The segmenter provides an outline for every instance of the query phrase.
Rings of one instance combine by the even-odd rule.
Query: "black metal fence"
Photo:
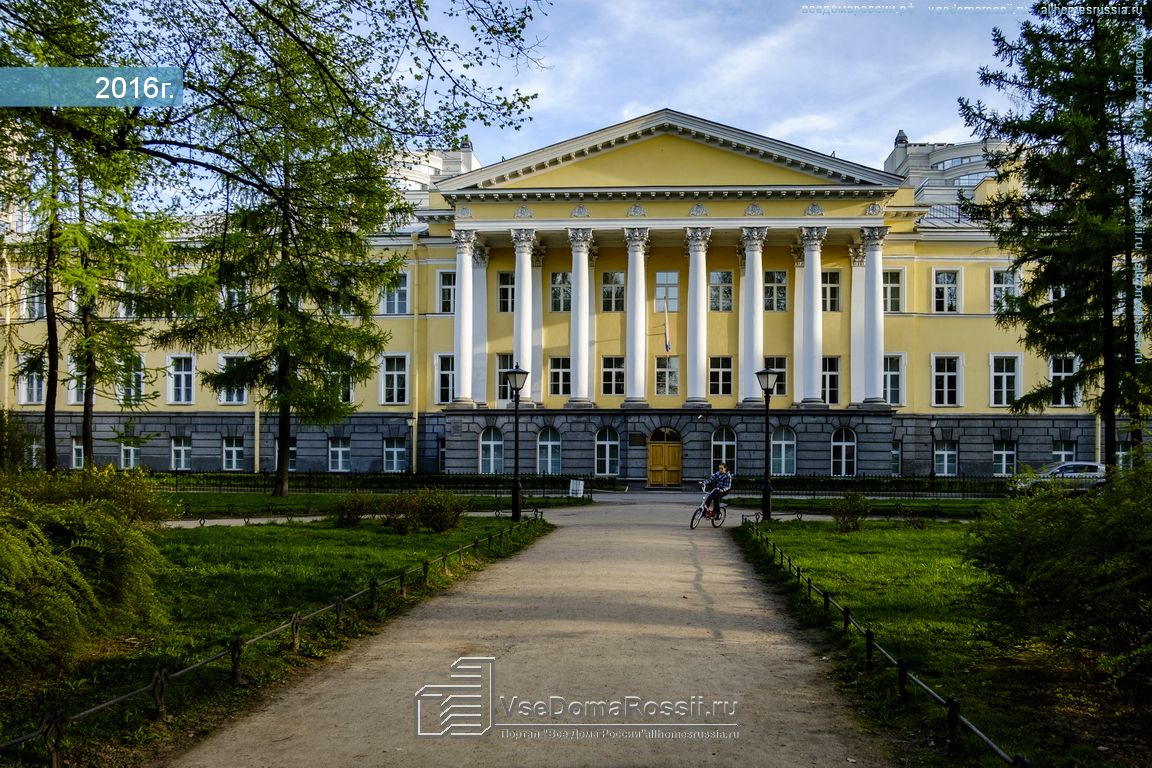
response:
[[[870,498],[924,499],[928,500],[997,498],[1009,495],[1012,490],[1012,478],[1005,476],[981,475],[933,476],[886,476],[830,477],[826,475],[791,475],[772,477],[773,495],[784,497],[805,499],[840,498],[847,492],[858,492]],[[733,495],[742,496],[759,495],[764,478],[741,476],[735,480]]]
[[[805,578],[801,567],[774,542],[769,539],[760,527],[751,527],[751,521],[746,517],[743,524],[750,527],[759,546],[768,554],[773,565],[786,571],[790,582],[794,574],[796,588],[807,589],[807,601],[812,604],[814,594],[822,599],[824,611],[830,615],[834,608],[840,615],[843,632],[853,629],[864,638],[866,663],[869,668],[875,666],[877,654],[882,658],[886,666],[897,670],[897,686],[901,698],[908,696],[908,686],[912,685],[924,691],[933,702],[945,709],[947,722],[948,744],[950,752],[955,751],[962,728],[974,736],[998,758],[1008,765],[1023,768],[1031,768],[1031,763],[1024,757],[1010,755],[961,714],[960,704],[953,698],[945,698],[913,674],[904,660],[893,656],[876,641],[873,630],[865,627],[853,617],[850,608],[835,600],[829,591],[822,590],[813,584],[811,577]]]
[[[355,601],[361,601],[365,610],[375,613],[379,607],[379,601],[390,593],[393,598],[406,597],[408,588],[427,584],[430,569],[439,563],[447,573],[452,557],[463,563],[465,552],[485,550],[488,554],[506,552],[520,531],[543,520],[543,514],[537,509],[532,509],[521,522],[433,559],[424,561],[382,581],[372,578],[365,588],[306,614],[296,613],[286,622],[277,627],[247,639],[237,636],[230,639],[221,651],[174,672],[163,669],[157,670],[148,684],[100,703],[75,714],[58,711],[47,713],[42,717],[38,728],[0,744],[0,753],[35,759],[22,747],[42,738],[49,766],[59,768],[66,764],[64,737],[69,726],[127,701],[146,696],[151,696],[156,718],[161,720],[167,716],[166,698],[169,685],[192,672],[228,657],[230,666],[226,684],[237,686],[243,683],[241,660],[246,647],[285,632],[290,633],[292,653],[300,652],[301,624],[325,613],[334,612],[337,626],[343,625],[345,611],[354,607]]]
[[[511,496],[512,476],[487,474],[439,474],[292,472],[288,480],[290,492],[296,494],[333,493],[402,493],[424,488],[440,488],[470,495],[500,497]],[[161,490],[176,492],[248,492],[271,493],[275,485],[275,473],[201,472],[156,471],[149,473]],[[522,492],[526,496],[543,498],[569,495],[573,479],[583,483],[582,495],[588,496],[594,488],[613,487],[615,478],[589,478],[570,475],[521,475]]]

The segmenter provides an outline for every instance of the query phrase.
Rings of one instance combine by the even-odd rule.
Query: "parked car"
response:
[[[1072,461],[1074,462],[1054,462],[1043,467],[1035,473],[1030,472],[1016,476],[1014,487],[1018,492],[1038,490],[1042,487],[1050,487],[1057,486],[1077,491],[1081,491],[1100,486],[1104,484],[1106,477],[1105,465],[1092,462]]]

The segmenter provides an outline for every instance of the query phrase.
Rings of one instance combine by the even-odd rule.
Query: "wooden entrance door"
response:
[[[680,436],[676,431],[669,428],[659,428],[649,437],[648,454],[648,486],[653,487],[679,487],[681,483],[682,463],[682,445]]]

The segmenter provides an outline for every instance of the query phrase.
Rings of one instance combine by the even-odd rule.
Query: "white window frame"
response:
[[[724,463],[731,474],[735,475],[737,471],[738,443],[738,436],[732,427],[725,425],[716,428],[711,435],[712,468]]]
[[[905,271],[903,267],[894,269],[883,269],[881,277],[882,283],[882,299],[883,311],[887,314],[895,314],[904,312],[905,303],[904,299]],[[897,276],[895,283],[889,282],[886,277],[893,274]]]
[[[409,275],[408,271],[400,271],[397,275],[398,282],[394,288],[382,292],[380,302],[380,314],[387,316],[404,316],[410,314]]]
[[[436,361],[436,382],[435,387],[436,397],[435,404],[447,404],[454,401],[456,393],[455,355],[451,353],[437,353],[435,357]],[[445,392],[448,394],[445,400]]]
[[[244,437],[224,436],[221,442],[221,467],[222,471],[233,472],[241,472],[244,468]]]
[[[1049,383],[1054,385],[1057,380],[1055,369],[1055,362],[1057,360],[1071,360],[1072,369],[1070,373],[1061,373],[1061,379],[1073,376],[1078,372],[1080,365],[1079,359],[1073,355],[1058,355],[1049,357],[1048,364]],[[1081,394],[1080,387],[1076,387],[1071,394],[1071,398],[1062,398],[1062,402],[1056,403],[1054,397],[1050,399],[1048,406],[1054,408],[1073,408],[1081,405]]]
[[[550,426],[544,426],[537,435],[537,472],[542,475],[559,475],[563,473],[562,445],[562,436],[557,428]]]
[[[497,285],[497,313],[515,313],[516,290],[515,279],[515,272],[501,271],[496,275]]]
[[[85,465],[85,458],[83,444],[80,439],[74,437],[71,441],[71,469],[83,469]]]
[[[960,407],[964,406],[964,356],[960,353],[931,353],[930,382],[930,396],[932,406],[949,408]],[[939,402],[936,383],[938,375],[955,376],[955,403]],[[938,362],[947,359],[956,359],[956,370],[954,374],[947,373],[939,374],[937,366]]]
[[[557,313],[571,312],[572,303],[572,291],[571,272],[567,271],[550,272],[549,293],[549,302],[550,312]]]
[[[380,374],[379,401],[381,405],[397,405],[408,404],[410,395],[409,378],[410,362],[408,352],[398,354],[387,354],[381,355],[378,368]],[[387,365],[393,361],[402,361],[402,370],[386,370]],[[396,397],[400,393],[403,397]]]
[[[79,372],[76,359],[70,356],[68,360],[68,377],[66,383],[67,401],[69,405],[83,405],[85,383],[83,374]]]
[[[626,356],[620,355],[606,355],[601,357],[601,394],[605,396],[625,396],[626,368]],[[619,361],[618,366],[614,363],[610,368],[609,361]]]
[[[191,436],[175,436],[170,438],[170,470],[175,471],[190,471],[192,468],[192,452],[193,444]]]
[[[959,443],[955,440],[936,440],[934,449],[933,462],[934,474],[938,476],[956,476],[958,472],[958,463]]]
[[[120,443],[120,469],[135,469],[140,467],[140,446],[126,443]]]
[[[931,307],[933,314],[960,314],[962,305],[962,270],[958,268],[934,268],[932,272],[933,280],[932,305]],[[952,284],[938,282],[942,274],[950,274],[955,275],[956,282]],[[949,291],[953,294],[953,308],[949,309],[949,305],[947,300]]]
[[[439,313],[444,314],[454,314],[455,310],[457,293],[456,271],[452,270],[438,270],[437,275],[437,298]]]
[[[1073,462],[1077,461],[1077,440],[1053,440],[1052,453],[1051,461],[1055,462]],[[1069,444],[1072,450],[1065,450]]]
[[[482,430],[479,436],[478,474],[504,474],[504,439],[502,431],[493,425]]]
[[[821,362],[821,398],[826,405],[839,405],[841,398],[841,373],[840,356],[823,356]]]
[[[626,312],[626,275],[625,271],[606,270],[601,272],[601,311],[607,313]],[[615,276],[613,281],[609,283],[609,275]]]
[[[795,431],[790,426],[782,425],[775,425],[772,430],[772,475],[777,476],[792,476],[796,474],[797,439]]]
[[[384,437],[382,443],[382,468],[385,473],[402,473],[407,471],[409,467],[407,440],[403,437]]]
[[[734,372],[732,356],[726,355],[708,356],[708,387],[709,395],[720,397],[731,396],[734,391],[733,386]]]
[[[553,396],[571,396],[572,392],[571,381],[571,357],[550,357],[548,365],[549,375],[549,394]]]
[[[1017,441],[1008,441],[994,440],[992,453],[993,475],[1002,477],[1015,475],[1017,470]]]
[[[896,353],[894,354],[884,354],[882,362],[883,392],[887,403],[892,406],[903,406],[906,402],[905,376],[906,366],[906,353]],[[896,363],[896,370],[890,370],[889,363],[893,359]],[[896,401],[891,401],[890,396],[895,391]]]
[[[349,473],[351,469],[351,438],[346,436],[328,437],[327,443],[328,465],[328,471],[335,473]]]
[[[821,270],[821,308],[823,312],[842,312],[842,289],[841,270],[837,269]]]
[[[21,405],[29,405],[44,404],[46,396],[46,375],[42,372],[29,372],[21,375],[18,380],[17,402]],[[27,361],[27,356],[21,356],[20,365]]]
[[[120,370],[115,388],[116,401],[121,405],[138,406],[143,404],[145,400],[146,371],[144,357],[141,353],[134,356],[139,365],[135,371],[130,373],[126,370]],[[125,386],[127,376],[131,376],[133,380],[129,386]],[[130,361],[124,360],[125,366]]]
[[[620,469],[620,439],[618,431],[610,426],[604,426],[597,431],[595,437],[595,476],[618,476]]]
[[[764,312],[786,312],[788,308],[788,274],[786,270],[764,270]],[[778,282],[775,277],[779,277]]]
[[[858,470],[858,459],[857,455],[858,437],[853,429],[846,427],[839,427],[833,433],[830,439],[830,474],[834,477],[855,477]],[[850,435],[852,440],[836,439],[844,434]]]
[[[242,387],[239,389],[223,389],[218,394],[218,404],[223,405],[243,405],[247,404],[247,387]],[[222,354],[218,356],[218,369],[223,371],[230,360],[244,360],[247,356],[243,354]]]
[[[1009,408],[1022,396],[1022,372],[1023,360],[1022,355],[1015,353],[989,353],[989,407],[998,408]],[[1012,360],[1012,372],[1000,372],[996,370],[997,362],[1003,360]],[[1009,376],[1011,381],[1005,381]]]
[[[709,296],[709,312],[732,312],[734,307],[734,272],[730,270],[710,270],[708,274]]]
[[[194,354],[167,354],[165,367],[167,380],[166,384],[167,404],[172,405],[194,405],[196,392],[196,362]],[[183,377],[187,377],[187,399],[178,399],[177,394],[184,387],[177,387],[178,381]],[[177,372],[174,367],[177,359],[182,360],[187,359],[190,364],[190,370]]]
[[[27,279],[21,286],[20,309],[20,318],[24,320],[38,320],[46,318],[47,310],[46,282],[43,277],[33,277]]]
[[[787,386],[788,360],[787,356],[765,356],[763,361],[765,369],[772,369],[780,371],[780,375],[777,380],[774,388],[771,393],[772,396],[784,396],[788,394]]]
[[[661,396],[676,396],[680,394],[679,382],[680,378],[680,364],[679,357],[675,355],[655,355],[654,372],[655,394]]]
[[[675,271],[657,271],[655,275],[654,290],[654,312],[661,314],[665,312],[672,313],[678,312],[679,298],[680,273]],[[668,281],[668,275],[675,279]]]
[[[516,367],[513,353],[496,353],[495,358],[495,378],[497,398],[498,403],[510,403],[513,399],[513,391],[507,379],[506,373]]]
[[[1019,274],[1012,268],[991,268],[989,274],[990,286],[989,290],[990,304],[990,313],[995,314],[998,310],[998,305],[1002,303],[1003,297],[1019,295],[1020,287]],[[998,277],[1007,276],[1008,282],[1004,283],[998,282]]]

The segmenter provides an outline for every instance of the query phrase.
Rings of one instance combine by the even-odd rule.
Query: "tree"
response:
[[[1009,41],[999,28],[992,33],[997,55],[1010,69],[980,69],[981,83],[1008,94],[1016,106],[1004,113],[960,98],[960,113],[975,133],[990,141],[985,156],[1003,186],[982,203],[961,199],[965,213],[987,224],[1002,248],[1012,254],[1022,287],[998,311],[998,322],[1006,328],[1021,328],[1023,345],[1044,357],[1075,359],[1078,367],[1067,377],[1037,385],[1015,404],[1018,411],[1041,410],[1077,391],[1085,392],[1104,425],[1104,455],[1109,466],[1116,462],[1117,420],[1121,414],[1137,427],[1148,414],[1150,373],[1138,356],[1137,319],[1146,315],[1142,286],[1132,287],[1148,256],[1137,239],[1137,221],[1143,221],[1151,207],[1142,191],[1149,111],[1141,95],[1147,84],[1136,72],[1149,53],[1146,33],[1152,28],[1148,8],[1098,3],[1061,7],[1049,17],[1045,3],[1032,6],[1037,19],[1023,22],[1018,39]]]

